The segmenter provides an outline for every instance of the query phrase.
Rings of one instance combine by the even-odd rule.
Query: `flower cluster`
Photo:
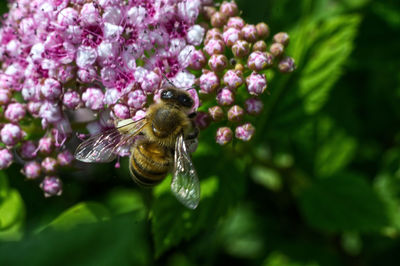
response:
[[[268,47],[266,41],[270,34],[269,26],[263,22],[256,25],[248,24],[238,15],[239,11],[235,2],[223,2],[218,9],[214,6],[203,6],[203,16],[208,19],[210,27],[206,32],[203,49],[208,65],[202,69],[202,73],[198,80],[200,99],[204,102],[214,98],[214,104],[198,114],[199,126],[205,127],[211,122],[224,121],[224,125],[216,131],[216,142],[222,145],[229,143],[235,137],[243,141],[250,141],[255,131],[255,127],[250,123],[246,122],[246,116],[253,116],[261,113],[263,106],[260,96],[267,90],[268,84],[265,73],[267,69],[275,68],[284,73],[292,72],[295,67],[293,59],[284,55],[285,48],[289,42],[289,34],[282,32],[278,33],[273,36],[272,44]],[[234,132],[230,128],[235,127]],[[226,127],[229,123],[231,127]]]
[[[246,121],[247,116],[260,114],[263,104],[259,96],[267,90],[265,70],[274,67],[283,72],[291,72],[294,68],[293,58],[283,56],[290,37],[285,33],[274,34],[269,50],[265,41],[269,34],[269,27],[264,23],[250,25],[238,16],[238,6],[233,2],[223,2],[217,9],[210,0],[17,0],[10,2],[10,12],[3,17],[0,32],[0,145],[0,169],[5,169],[15,162],[23,164],[21,172],[30,180],[38,180],[46,197],[62,194],[62,183],[58,175],[60,168],[70,165],[74,159],[67,147],[70,141],[84,125],[92,135],[112,126],[115,119],[142,118],[148,106],[159,99],[159,93],[166,78],[178,88],[188,90],[195,102],[194,111],[202,105],[203,111],[198,112],[196,120],[200,128],[206,128],[212,121],[226,123],[216,131],[216,142],[222,145],[230,142],[234,136],[243,141],[250,140],[255,130],[254,126]],[[201,13],[205,21],[197,21]],[[245,98],[242,102],[238,100],[240,94]],[[236,126],[233,134],[231,126]]]
[[[196,77],[185,69],[197,54],[195,47],[202,43],[205,30],[195,23],[201,9],[201,0],[172,1],[168,0],[95,0],[91,1],[73,0],[18,0],[10,3],[10,12],[4,16],[0,34],[0,59],[2,63],[0,73],[0,107],[2,111],[0,117],[0,169],[5,169],[15,161],[23,162],[22,173],[29,179],[42,179],[41,186],[46,196],[60,195],[63,185],[57,174],[58,168],[71,164],[73,157],[65,145],[74,133],[73,123],[81,121],[89,116],[98,122],[90,123],[89,130],[91,134],[110,124],[108,120],[130,118],[144,115],[145,109],[157,96],[165,74],[177,87],[191,88]],[[198,100],[196,89],[189,91],[194,98]],[[95,119],[96,116],[101,118],[108,117],[107,122],[102,119]]]

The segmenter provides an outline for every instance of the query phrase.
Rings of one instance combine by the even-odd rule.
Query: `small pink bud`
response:
[[[68,150],[64,150],[64,151],[58,154],[57,157],[57,161],[60,166],[66,166],[70,164],[73,160],[74,158],[73,156]]]
[[[225,106],[232,105],[234,101],[234,93],[230,90],[228,88],[224,88],[220,90],[217,95],[217,102],[221,105]]]
[[[202,12],[204,16],[207,20],[211,19],[212,15],[217,12],[216,8],[212,6],[204,6],[203,8],[203,12]]]
[[[250,45],[247,41],[241,40],[239,40],[235,42],[232,47],[232,51],[235,57],[239,57],[240,58],[248,55],[250,51]]]
[[[204,47],[204,51],[210,56],[214,54],[221,54],[223,53],[225,49],[225,45],[223,41],[219,39],[210,39]]]
[[[284,46],[288,45],[289,41],[289,35],[285,32],[280,32],[276,34],[275,34],[273,38],[274,42],[280,43],[284,45]]]
[[[220,12],[221,12],[227,16],[230,17],[235,16],[238,12],[238,8],[237,4],[233,1],[229,2],[225,1],[221,4],[220,8]]]
[[[34,161],[30,161],[30,162],[25,163],[22,173],[29,179],[35,179],[39,177],[41,172],[41,166],[38,162]]]
[[[235,137],[243,141],[249,141],[252,137],[254,135],[255,129],[253,125],[249,123],[247,123],[245,124],[237,127],[235,131]]]
[[[221,71],[226,68],[228,64],[228,60],[226,56],[225,55],[215,54],[211,56],[208,62],[209,67],[214,71],[217,72]]]
[[[0,149],[0,170],[8,168],[12,163],[13,161],[13,156],[10,150],[6,149]]]
[[[216,142],[220,145],[225,145],[231,141],[233,137],[233,133],[231,129],[228,127],[222,127],[218,129],[216,135]]]
[[[265,42],[266,41],[261,40],[259,41],[257,41],[253,46],[253,51],[259,51],[263,52],[267,51],[267,46]]]
[[[245,24],[244,20],[240,17],[230,17],[227,23],[227,27],[233,27],[239,29],[243,28]]]
[[[46,157],[42,162],[41,165],[44,172],[49,173],[54,172],[56,169],[57,164],[57,160],[54,158],[50,157]]]
[[[199,81],[200,90],[199,92],[204,94],[208,94],[214,92],[219,86],[220,82],[218,77],[214,72],[210,71],[205,73],[204,73],[200,76]]]
[[[121,104],[117,104],[113,106],[113,111],[115,115],[115,116],[121,119],[126,119],[130,118],[130,112],[128,106]]]
[[[8,103],[9,102],[12,95],[10,90],[6,89],[0,89],[0,105],[4,105]]]
[[[258,51],[255,51],[251,53],[248,59],[247,65],[251,70],[260,71],[268,67],[272,66],[273,62],[273,58],[271,54]]]
[[[140,109],[144,107],[146,103],[147,99],[147,97],[143,91],[139,89],[136,89],[128,94],[127,104],[131,107],[136,109]]]
[[[229,121],[236,122],[240,122],[242,119],[244,115],[244,109],[237,105],[233,105],[228,111],[227,116]]]
[[[93,110],[98,110],[102,109],[104,104],[103,103],[104,95],[101,89],[97,88],[88,88],[82,95],[82,100],[85,104],[86,107]]]
[[[248,91],[251,95],[259,95],[263,93],[267,87],[267,82],[266,78],[264,74],[260,74],[256,72],[253,72],[251,75],[246,78],[246,82]]]
[[[48,154],[52,152],[53,146],[53,142],[51,137],[42,137],[39,141],[38,148],[39,146],[39,151],[44,154]]]
[[[78,107],[79,103],[81,102],[79,93],[75,91],[68,91],[64,93],[63,98],[63,102],[64,106],[65,106],[70,109],[74,109]]]
[[[255,26],[250,24],[247,24],[241,29],[242,35],[245,40],[249,42],[253,42],[257,41],[258,37],[257,32],[257,30]]]
[[[284,51],[284,45],[280,43],[273,43],[270,48],[270,51],[273,56],[278,57],[282,55]]]
[[[293,58],[289,57],[284,57],[278,64],[278,68],[280,72],[285,73],[289,73],[294,71],[296,67],[295,63]]]
[[[235,28],[231,27],[233,28],[228,28],[224,31],[223,35],[223,39],[225,43],[228,47],[232,47],[234,43],[241,39],[241,32],[239,29]]]
[[[217,121],[215,122],[222,120],[224,116],[224,112],[222,108],[219,106],[213,106],[208,109],[208,112],[213,121]]]
[[[197,126],[201,129],[204,129],[208,127],[210,123],[210,118],[208,114],[204,112],[200,111],[198,111],[196,116],[195,118],[195,122]]]
[[[243,76],[241,72],[242,71],[234,70],[228,70],[223,77],[224,84],[225,83],[228,87],[230,89],[235,89],[242,85],[244,83]]]
[[[221,32],[220,29],[216,28],[211,28],[211,29],[207,31],[204,43],[207,44],[209,40],[214,39],[224,40],[223,39],[223,37]]]
[[[6,145],[9,146],[13,146],[19,142],[22,138],[24,134],[20,127],[18,125],[12,124],[5,124],[1,130],[0,133],[2,142]]]
[[[44,194],[45,197],[60,196],[62,193],[62,182],[58,177],[52,176],[46,176],[40,185],[40,188],[43,190]]]
[[[12,122],[16,123],[22,119],[26,114],[25,106],[23,104],[19,103],[12,103],[7,106],[7,107],[4,114],[5,118]]]
[[[260,39],[265,39],[269,37],[270,31],[269,27],[266,23],[262,22],[256,25],[257,34]]]
[[[250,98],[245,101],[245,108],[247,113],[251,115],[256,115],[260,114],[263,108],[263,104],[261,100],[257,98]]]
[[[56,80],[51,78],[47,78],[49,79],[46,79],[43,85],[40,89],[41,93],[45,99],[49,100],[53,100],[58,99],[62,92],[62,88],[60,83]]]
[[[220,12],[215,12],[211,17],[211,24],[213,27],[217,27],[219,28],[223,26],[227,21],[227,17],[228,18],[224,13]]]
[[[205,57],[202,51],[200,50],[195,50],[190,57],[189,66],[191,68],[195,70],[199,70],[203,68],[207,62]]]
[[[35,157],[36,157],[37,152],[37,148],[33,141],[26,141],[22,143],[20,150],[21,157],[25,159],[32,159]]]

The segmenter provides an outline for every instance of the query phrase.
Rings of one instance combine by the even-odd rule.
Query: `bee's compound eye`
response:
[[[192,107],[193,105],[193,100],[188,96],[184,94],[178,96],[178,102],[183,106],[188,107]]]
[[[161,99],[164,99],[165,100],[174,98],[174,94],[172,90],[165,90],[161,92]]]

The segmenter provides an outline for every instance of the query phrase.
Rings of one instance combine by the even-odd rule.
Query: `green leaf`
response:
[[[271,253],[265,261],[264,260],[263,266],[284,266],[282,265],[289,266],[316,266],[320,265],[316,262],[299,262],[292,259],[286,255],[280,252],[274,251],[276,252]]]
[[[5,240],[18,239],[22,236],[24,221],[25,223],[25,206],[23,201],[18,191],[11,188],[6,196],[2,199],[0,199],[0,240]]]
[[[78,225],[95,223],[99,222],[104,221],[110,218],[110,214],[107,208],[100,204],[95,202],[82,202],[68,209],[61,214],[50,223],[47,227],[55,229],[64,230],[72,228]]]
[[[343,69],[353,49],[353,44],[360,22],[360,16],[356,15],[342,15],[333,17],[326,17],[322,20],[306,20],[297,27],[291,34],[291,39],[293,42],[289,45],[287,53],[295,58],[298,68],[292,75],[279,78],[271,84],[271,97],[267,97],[266,112],[271,118],[270,127],[275,129],[279,126],[294,126],[303,122],[305,118],[318,112],[324,105],[333,86],[343,73]]]
[[[336,232],[350,231],[359,232],[367,232],[379,230],[388,225],[389,220],[386,212],[384,203],[382,201],[364,179],[357,175],[347,173],[343,173],[326,179],[318,180],[302,193],[299,199],[300,209],[307,223],[314,228],[325,231]]]
[[[107,195],[105,203],[110,210],[115,214],[120,214],[127,213],[135,211],[142,211],[144,216],[146,210],[144,202],[142,197],[138,191],[132,189],[120,188],[115,188]]]
[[[7,177],[4,171],[0,171],[0,200],[6,196],[8,192],[9,188]]]
[[[121,216],[99,223],[89,224],[85,224],[66,230],[46,230],[36,235],[29,235],[22,241],[0,245],[0,265],[32,265],[51,266],[55,264],[68,265],[91,265],[95,266],[120,265],[126,266],[131,265],[151,265],[151,256],[149,243],[147,235],[146,223],[138,219],[135,212]]]
[[[155,252],[156,258],[170,248],[177,245],[183,240],[188,240],[210,224],[216,223],[237,201],[244,191],[244,168],[240,160],[228,159],[227,155],[223,160],[218,155],[218,149],[215,154],[202,157],[198,157],[193,161],[197,168],[201,186],[201,197],[199,205],[196,210],[190,210],[181,205],[171,193],[170,188],[170,178],[166,179],[160,186],[156,188],[154,194],[156,198],[154,202],[152,221],[152,228],[155,245]],[[210,161],[215,162],[214,167],[208,167]]]

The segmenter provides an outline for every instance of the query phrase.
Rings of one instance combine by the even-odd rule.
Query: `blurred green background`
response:
[[[0,265],[266,265],[399,265],[400,257],[400,21],[400,1],[338,0],[237,0],[243,16],[248,23],[268,22],[273,33],[284,31],[290,32],[291,40],[287,53],[295,58],[298,68],[293,74],[271,76],[270,95],[265,96],[265,108],[262,115],[256,120],[256,135],[252,142],[221,148],[213,141],[215,128],[204,130],[200,137],[200,147],[194,155],[194,161],[201,180],[202,196],[198,209],[192,212],[181,206],[170,193],[168,179],[152,191],[139,189],[130,179],[126,160],[117,171],[111,165],[98,165],[65,170],[61,175],[65,183],[64,196],[46,199],[36,185],[24,180],[17,165],[0,174]],[[0,9],[5,12],[6,6],[3,0]]]

